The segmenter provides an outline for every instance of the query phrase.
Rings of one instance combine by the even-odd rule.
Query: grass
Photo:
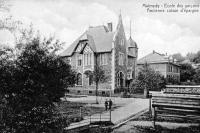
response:
[[[70,122],[70,123],[73,122],[77,122],[83,119],[83,117],[92,115],[98,113],[100,113],[104,111],[104,108],[100,107],[86,106],[88,104],[84,103],[79,103],[75,102],[63,101],[65,102],[61,102],[58,107],[59,112],[60,112],[64,115],[62,116],[66,116]]]

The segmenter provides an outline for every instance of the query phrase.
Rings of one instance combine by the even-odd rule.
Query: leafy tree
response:
[[[193,62],[194,57],[195,59],[196,54],[191,52],[186,55],[186,59],[187,59],[191,62]]]
[[[200,84],[200,68],[199,66],[196,70],[196,72],[194,76],[193,77],[193,81],[194,79],[195,83]]]
[[[95,93],[96,97],[96,104],[98,104],[98,100],[97,96],[98,98],[98,93],[99,83],[103,83],[106,82],[106,81],[109,77],[105,74],[105,70],[100,66],[96,63],[95,68],[94,66],[94,71],[85,71],[85,75],[88,77],[90,77],[91,76],[96,85],[96,89]]]
[[[200,51],[198,51],[193,59],[193,62],[196,63],[200,63]]]
[[[191,64],[186,63],[184,64],[180,64],[180,81],[183,82],[192,81],[193,77],[194,73],[195,75],[195,70],[192,66]]]
[[[135,80],[132,84],[132,92],[144,92],[144,96],[147,97],[149,90],[155,91],[159,91],[163,88],[164,88],[166,84],[166,80],[165,79],[159,72],[155,71],[148,66],[148,64],[145,64],[140,70],[138,74],[138,76],[137,80]]]
[[[0,11],[8,11],[9,9],[9,4],[5,1],[7,0],[0,0]]]
[[[0,63],[0,84],[1,104],[2,116],[0,123],[0,132],[13,132],[11,133],[20,132],[31,132],[35,133],[42,132],[58,132],[62,130],[67,124],[66,119],[62,117],[59,113],[56,108],[57,104],[64,95],[66,87],[72,84],[76,81],[74,80],[75,76],[73,71],[71,69],[70,65],[66,64],[60,57],[56,56],[54,50],[52,50],[53,43],[51,39],[41,41],[38,37],[29,42],[22,51],[20,55],[16,58],[1,58]]]
[[[185,57],[182,56],[181,53],[178,53],[174,54],[171,56],[179,62],[181,62],[185,60]]]

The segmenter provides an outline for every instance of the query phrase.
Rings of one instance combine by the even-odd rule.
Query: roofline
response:
[[[180,65],[172,62],[166,61],[160,62],[162,61],[158,62],[147,62],[148,65],[149,64],[162,64],[166,63],[169,64],[167,63],[172,64],[177,66],[181,66]],[[142,65],[146,63],[146,62],[139,62],[136,64],[141,65]]]

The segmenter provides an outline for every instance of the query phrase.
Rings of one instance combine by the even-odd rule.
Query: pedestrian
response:
[[[109,101],[109,108],[111,111],[112,103],[113,105],[111,98]]]
[[[107,112],[108,106],[108,102],[106,98],[105,105],[105,109]]]

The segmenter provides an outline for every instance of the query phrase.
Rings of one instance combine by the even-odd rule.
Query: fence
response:
[[[96,124],[101,124],[103,122],[111,122],[111,115],[106,113],[107,114],[103,113],[98,113],[100,114],[91,115],[87,117],[83,118],[85,119],[79,122],[73,123],[70,124],[70,127],[77,127],[89,125]]]

